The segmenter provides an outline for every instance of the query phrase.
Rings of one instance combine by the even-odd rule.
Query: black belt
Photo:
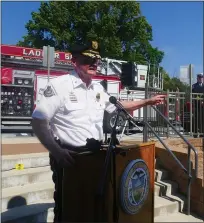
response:
[[[85,146],[75,147],[67,145],[66,145],[64,146],[63,147],[63,148],[76,152],[76,156],[90,155],[95,153],[94,152],[90,150]]]
[[[56,139],[57,142],[62,148],[73,151],[77,153],[76,155],[78,156],[79,155],[89,155],[94,154],[100,151],[102,147],[101,148],[102,142],[103,141],[99,141],[94,139],[87,139],[87,141],[86,145],[77,147],[76,145],[76,147],[71,145],[65,144],[64,144],[58,139]]]

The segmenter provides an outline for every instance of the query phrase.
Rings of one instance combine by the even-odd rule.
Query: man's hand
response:
[[[64,168],[69,167],[74,165],[75,161],[73,157],[78,153],[62,148],[58,143],[57,143],[49,126],[48,120],[34,119],[33,118],[32,123],[33,130],[40,141],[44,146],[44,147],[48,149],[48,150],[54,158],[59,165],[60,166]]]
[[[157,105],[163,103],[166,96],[167,95],[157,95],[153,97],[148,100],[147,105]]]
[[[163,102],[166,96],[167,95],[156,95],[151,98],[147,99],[143,99],[139,101],[122,101],[120,102],[124,108],[128,110],[129,111],[133,111],[141,108],[148,105],[155,105],[159,104]]]
[[[75,160],[73,156],[75,156],[77,153],[73,151],[70,151],[66,149],[61,149],[59,150],[59,149],[55,151],[57,152],[52,153],[53,156],[57,162],[60,167],[65,168],[72,166],[75,164]]]

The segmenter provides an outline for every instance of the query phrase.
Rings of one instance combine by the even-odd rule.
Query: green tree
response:
[[[163,84],[163,90],[166,90],[164,91],[168,90],[172,90],[171,78],[169,77],[168,73],[163,70],[162,70]]]
[[[171,78],[167,72],[161,67],[160,70],[161,73],[163,78],[163,90],[167,91],[165,90],[167,90],[176,92],[175,91],[190,93],[189,92],[190,90],[190,86],[187,84],[182,82],[179,78],[175,77]]]
[[[177,89],[181,92],[189,92],[190,90],[190,86],[188,84],[181,82],[179,78],[173,77],[171,80],[171,87],[172,85],[171,89],[174,91],[178,90]]]
[[[60,1],[62,2],[52,1],[48,2],[42,2],[38,12],[32,12],[32,19],[26,23],[27,35],[17,44],[21,46],[42,48],[45,45],[50,45],[61,51],[68,51],[73,44],[80,42],[84,42],[88,40],[97,40],[101,47],[101,53],[102,57],[106,57],[137,62],[145,64],[149,63],[160,64],[163,58],[164,53],[151,45],[152,38],[152,28],[144,16],[142,16],[139,3],[135,1],[120,2],[120,1]]]

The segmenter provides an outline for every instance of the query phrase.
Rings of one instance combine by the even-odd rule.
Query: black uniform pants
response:
[[[63,168],[59,167],[59,166],[55,160],[55,158],[50,154],[49,153],[50,161],[50,166],[53,173],[52,175],[52,179],[54,183],[55,186],[54,191],[54,199],[55,203],[54,212],[54,223],[59,223],[61,222],[62,210],[62,197],[63,193],[62,189],[63,173]]]
[[[54,157],[50,154],[49,155],[50,159],[50,163],[51,169],[53,172],[52,178],[55,185],[54,198],[55,203],[54,212],[54,223],[61,223],[62,221],[62,205],[63,199],[62,201],[63,193],[63,173],[64,169],[61,167],[59,165],[56,161]],[[94,153],[100,150],[102,142],[94,141],[91,140],[90,143],[87,143],[87,146],[78,147],[76,148],[69,146],[62,145],[59,140],[56,140],[57,142],[62,148],[77,151],[79,156],[81,153],[81,155],[92,154],[94,151]]]
[[[195,137],[196,136],[198,135],[198,132],[201,136],[204,132],[204,97],[202,98],[201,99],[199,94],[197,99],[193,100],[193,120],[192,127],[193,127],[192,129]]]

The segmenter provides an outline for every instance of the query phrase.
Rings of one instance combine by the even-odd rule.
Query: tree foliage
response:
[[[153,39],[152,32],[152,28],[140,11],[140,4],[135,1],[129,1],[125,2],[117,1],[51,1],[49,2],[42,2],[38,11],[36,12],[32,12],[32,19],[26,23],[27,35],[23,37],[23,40],[18,42],[20,46],[41,48],[46,45],[54,46],[56,50],[64,51],[68,51],[72,45],[81,42],[85,42],[88,40],[98,40],[102,57],[106,57],[129,61],[134,61],[141,64],[154,64],[154,66],[150,67],[150,74],[154,74],[156,69],[162,61],[164,53],[150,44]],[[188,90],[189,86],[183,83],[177,78],[170,78],[163,68],[160,68],[164,82],[164,90],[176,91],[177,89],[184,92]]]
[[[68,51],[73,44],[80,42],[84,42],[88,40],[97,40],[101,48],[101,53],[102,57],[106,57],[123,60],[132,61],[139,63],[145,64],[149,63],[154,64],[160,64],[165,54],[157,48],[152,47],[151,42],[153,38],[152,35],[152,28],[140,11],[140,4],[135,1],[129,1],[125,2],[117,1],[51,1],[49,2],[42,2],[38,12],[32,12],[32,19],[25,25],[28,32],[18,44],[21,46],[42,48],[45,45],[50,45],[61,51]]]
[[[166,90],[172,91],[176,92],[174,91],[185,92],[190,92],[190,86],[187,84],[182,82],[179,78],[175,77],[171,78],[167,72],[162,68],[160,69],[162,70],[160,70],[162,74],[163,80],[163,90],[167,91]]]

